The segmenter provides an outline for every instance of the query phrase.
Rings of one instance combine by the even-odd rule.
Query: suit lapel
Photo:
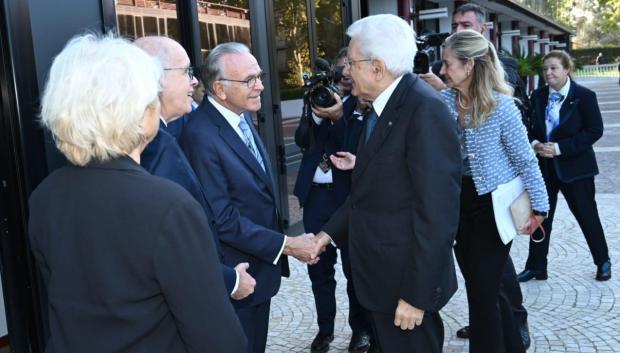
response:
[[[573,114],[574,113],[580,99],[575,97],[576,82],[571,81],[569,92],[564,102],[561,107],[559,115],[560,119],[559,125],[553,130],[555,131],[572,118]]]
[[[259,174],[267,177],[264,180],[268,185],[271,193],[274,194],[274,188],[273,173],[268,153],[266,148],[252,121],[250,113],[245,113],[244,116],[252,132],[254,139],[256,145],[262,157],[264,166],[265,166],[265,172],[262,169],[254,157],[253,158]]]
[[[244,143],[235,130],[230,125],[217,109],[207,100],[204,105],[206,110],[207,115],[219,129],[219,134],[224,141],[239,158],[251,171],[267,185],[272,196],[274,195],[273,184],[265,171],[261,167],[255,157]],[[255,142],[260,151],[261,155],[265,156],[265,149],[257,135],[255,130],[251,121],[247,121],[250,127],[254,136]],[[263,157],[266,169],[268,171],[269,160]]]
[[[359,144],[357,161],[353,173],[353,178],[355,178],[363,172],[384,142],[399,118],[403,115],[398,113],[403,106],[403,101],[404,95],[409,87],[414,84],[417,78],[409,74],[405,74],[390,97],[383,111],[378,119],[375,127],[367,143],[364,145],[364,133],[361,134]]]

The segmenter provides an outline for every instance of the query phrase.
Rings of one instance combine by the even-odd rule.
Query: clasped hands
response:
[[[300,261],[310,265],[316,264],[320,259],[319,255],[324,252],[327,244],[323,245],[319,244],[319,238],[311,233],[307,233],[293,237],[287,236],[283,253],[294,257]]]
[[[544,143],[539,142],[534,146],[534,150],[536,154],[542,157],[547,158],[554,158],[556,155],[556,151],[555,144],[554,142],[550,142]]]

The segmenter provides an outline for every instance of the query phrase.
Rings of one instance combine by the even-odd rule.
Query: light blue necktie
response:
[[[554,111],[554,106],[562,101],[563,97],[560,93],[554,92],[549,95],[548,103],[546,109],[545,118],[546,122],[551,124],[551,128],[547,134],[547,141],[550,141],[550,136],[552,131],[559,125],[560,119],[559,115],[559,111]]]
[[[248,124],[242,115],[239,124],[239,128],[240,128],[244,137],[243,139],[245,144],[256,159],[265,172],[265,167],[261,156],[255,143],[252,132]]]
[[[373,108],[368,114],[366,118],[365,135],[364,143],[367,143],[377,122],[378,118],[378,116]]]

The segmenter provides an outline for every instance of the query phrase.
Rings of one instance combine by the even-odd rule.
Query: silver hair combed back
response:
[[[202,68],[201,78],[209,95],[213,95],[213,83],[222,77],[221,66],[221,58],[226,55],[237,54],[242,54],[251,53],[248,47],[241,43],[233,42],[228,42],[217,45],[209,54]]]

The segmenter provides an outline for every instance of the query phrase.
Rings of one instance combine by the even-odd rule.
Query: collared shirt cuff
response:
[[[534,148],[535,148],[535,144],[536,145],[541,142],[537,140],[533,140],[531,143],[531,147]]]
[[[284,248],[286,244],[287,237],[285,234],[284,239],[281,248],[273,263],[273,265],[277,265],[277,263],[279,260],[283,252]]]
[[[317,116],[315,115],[317,114],[312,113],[312,117],[314,121],[317,125],[321,125],[322,121],[323,123],[323,118],[321,118]]]
[[[557,156],[561,155],[561,151],[560,150],[559,145],[558,143],[554,143],[555,155]]]
[[[235,280],[235,284],[232,291],[231,290],[230,296],[232,297],[236,292],[238,288],[239,284],[239,274],[235,268],[236,279]]]

